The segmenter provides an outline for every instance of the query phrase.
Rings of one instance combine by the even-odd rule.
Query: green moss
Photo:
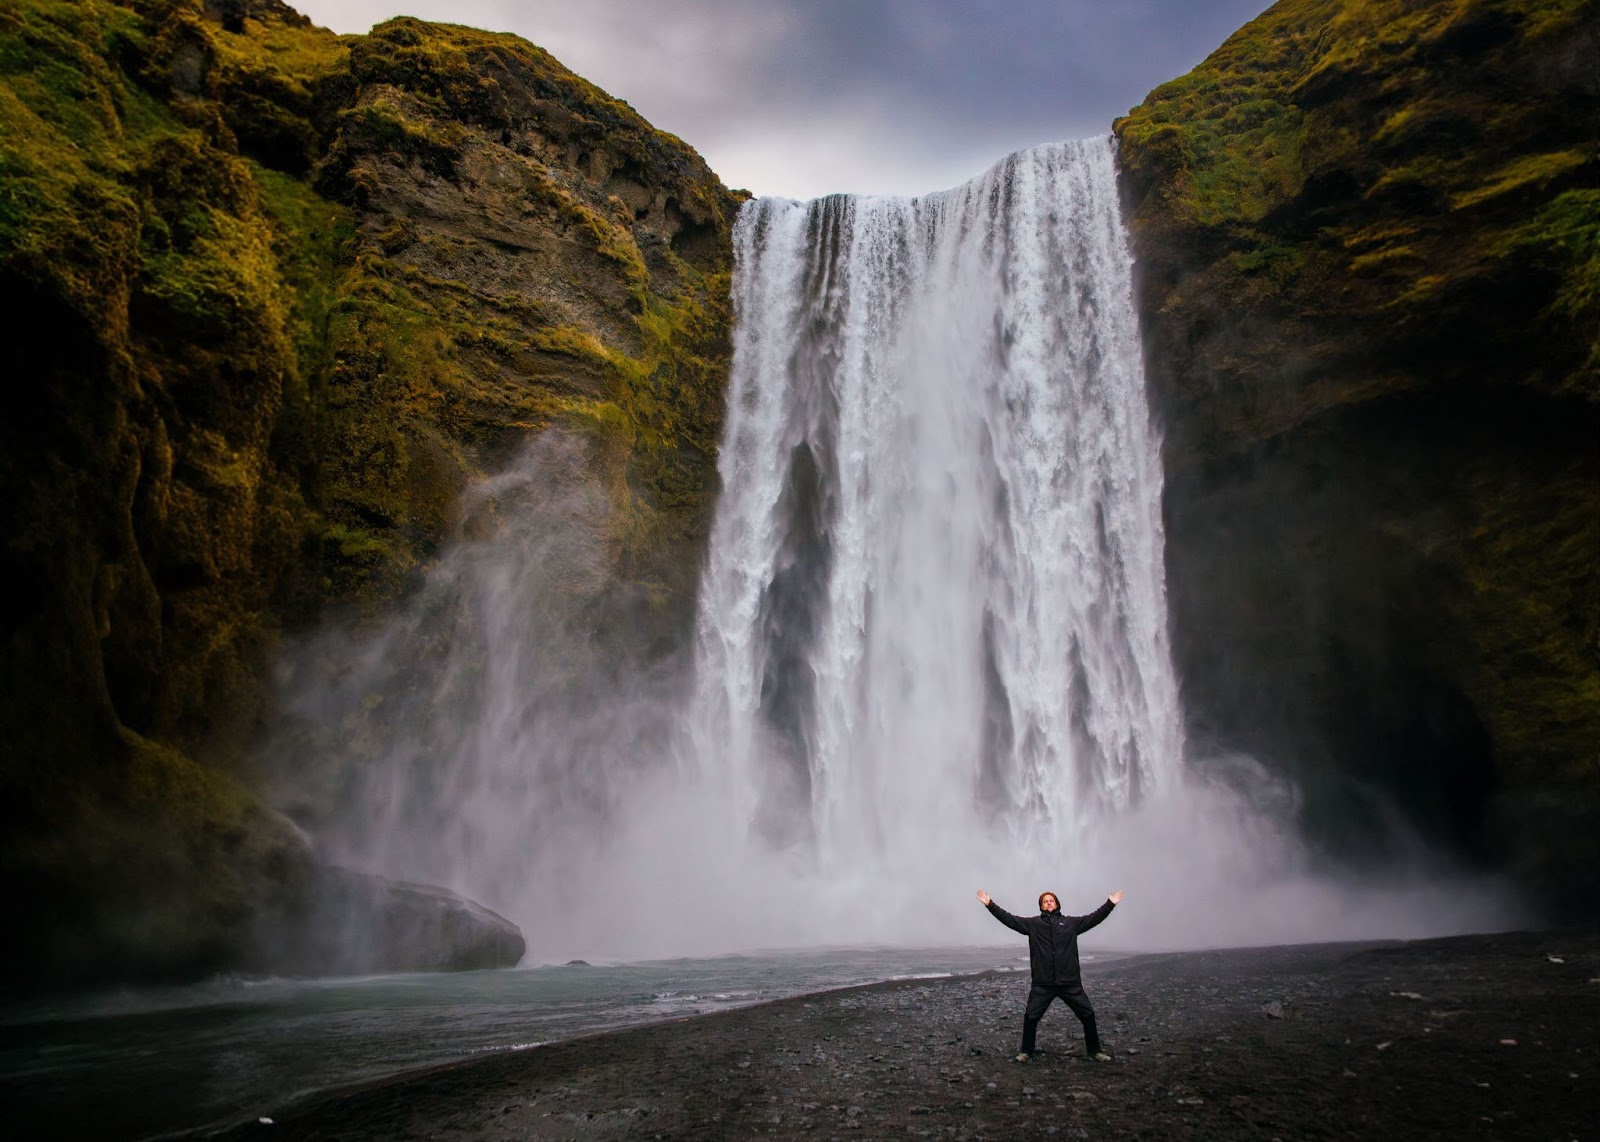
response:
[[[1315,34],[1334,6],[1324,3],[1279,5],[1234,35],[1197,70],[1153,90],[1144,104],[1116,123],[1125,165],[1144,178],[1163,172],[1176,206],[1191,224],[1206,227],[1258,220],[1299,190],[1305,176],[1300,152],[1304,115],[1282,89],[1283,73],[1299,68],[1314,51]]]
[[[445,178],[451,177],[465,137],[464,130],[453,125],[444,127],[406,115],[399,107],[378,103],[348,110],[341,127],[343,134],[357,137],[360,144],[380,152],[388,151],[407,159],[414,159],[430,172]]]
[[[1526,220],[1557,195],[1600,179],[1600,154],[1579,86],[1570,113],[1552,115],[1550,85],[1583,34],[1581,7],[1562,0],[1479,0],[1413,5],[1391,0],[1336,4],[1323,0],[1283,0],[1233,36],[1192,73],[1158,88],[1116,126],[1129,187],[1174,239],[1186,229],[1207,246],[1227,250],[1234,273],[1256,276],[1267,263],[1283,265],[1286,244],[1301,251],[1280,300],[1292,309],[1353,317],[1361,313],[1425,334],[1425,310],[1490,287],[1489,282],[1564,260],[1559,251],[1538,252],[1542,229]],[[1583,328],[1583,349],[1571,359],[1560,386],[1596,389],[1592,329]],[[1545,309],[1551,316],[1570,312],[1586,272],[1579,269]],[[1547,338],[1569,338],[1575,329],[1562,321],[1545,329]],[[1224,296],[1236,289],[1217,281],[1211,287]]]
[[[1451,202],[1453,209],[1465,209],[1518,190],[1542,188],[1557,178],[1600,160],[1592,150],[1584,148],[1520,156],[1491,174],[1484,184],[1472,190],[1456,194]]]
[[[1593,398],[1600,395],[1600,189],[1568,190],[1544,205],[1531,219],[1501,235],[1492,253],[1503,259],[1531,264],[1551,274],[1558,283],[1544,313],[1552,328],[1565,334],[1570,343],[1588,348],[1588,354],[1569,376],[1567,388]]]
[[[1600,581],[1593,554],[1600,548],[1600,490],[1582,465],[1575,465],[1566,478],[1536,490],[1502,485],[1476,486],[1470,490],[1481,511],[1467,547],[1475,622],[1507,641],[1489,668],[1474,679],[1506,765],[1517,783],[1570,785],[1574,789],[1600,780],[1600,763],[1593,754],[1596,711],[1600,711],[1600,669],[1596,669],[1594,649],[1600,636],[1600,613],[1594,604]]]
[[[348,527],[335,523],[327,526],[323,534],[324,540],[337,546],[340,555],[344,560],[361,561],[376,558],[386,561],[393,559],[395,554],[392,544],[382,536],[367,530]]]

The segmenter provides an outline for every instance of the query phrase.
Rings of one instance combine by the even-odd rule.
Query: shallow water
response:
[[[1026,970],[1026,946],[814,949],[634,963],[532,967],[503,971],[322,980],[220,980],[184,987],[142,989],[13,1004],[0,1011],[0,1099],[12,1137],[136,1139],[158,1136],[261,1115],[318,1091],[483,1053],[529,1049],[543,1043],[633,1025],[738,1007],[798,994],[888,979]]]

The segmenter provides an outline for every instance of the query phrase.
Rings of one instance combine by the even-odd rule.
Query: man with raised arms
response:
[[[1083,1025],[1088,1056],[1100,1062],[1110,1061],[1110,1055],[1101,1048],[1094,1010],[1082,988],[1077,936],[1101,923],[1122,899],[1122,891],[1113,891],[1099,908],[1086,916],[1063,916],[1055,893],[1043,892],[1039,898],[1040,914],[1036,917],[1018,917],[997,906],[985,890],[979,889],[976,898],[1004,925],[1028,937],[1032,983],[1024,1016],[1021,1049],[1016,1061],[1026,1063],[1034,1052],[1037,1025],[1054,998],[1063,999]]]

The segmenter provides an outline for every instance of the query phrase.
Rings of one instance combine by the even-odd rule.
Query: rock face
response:
[[[697,545],[704,531],[727,354],[728,229],[738,203],[694,153],[517,38],[396,20],[367,37],[335,37],[273,0],[137,0],[125,6],[27,0],[0,11],[0,302],[9,318],[0,361],[17,401],[0,422],[6,597],[0,612],[0,886],[22,940],[7,940],[3,963],[17,978],[182,975],[240,964],[257,918],[308,906],[313,865],[303,837],[260,803],[246,748],[262,703],[262,667],[279,631],[335,607],[369,613],[407,590],[452,528],[456,495],[531,435],[555,426],[583,443],[583,479],[612,507],[596,525],[613,574],[573,604],[615,636],[618,657],[669,654],[691,615]]]
[[[557,424],[583,429],[592,443],[594,473],[616,505],[609,539],[628,578],[674,600],[668,625],[689,615],[695,584],[694,546],[704,529],[728,354],[729,230],[738,205],[694,153],[518,38],[400,18],[349,44],[348,74],[329,81],[342,98],[316,185],[352,210],[351,255],[360,280],[347,283],[330,341],[329,428],[321,473],[329,488],[323,503],[340,536],[332,589],[364,591],[368,602],[394,591],[442,533],[464,478],[498,462],[530,433]]]
[[[1201,742],[1247,750],[1296,774],[1313,834],[1350,856],[1387,855],[1396,832],[1385,805],[1398,804],[1407,827],[1488,863],[1509,861],[1532,896],[1565,915],[1592,915],[1600,895],[1600,276],[1600,11],[1591,3],[1284,0],[1238,33],[1192,73],[1159,88],[1116,126],[1137,259],[1153,402],[1166,428],[1168,572],[1176,654],[1194,733]]]

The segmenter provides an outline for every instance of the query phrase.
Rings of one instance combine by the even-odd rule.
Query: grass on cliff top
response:
[[[1187,75],[1163,85],[1115,125],[1134,196],[1156,195],[1162,221],[1228,258],[1241,276],[1273,269],[1285,305],[1378,311],[1386,321],[1418,326],[1486,282],[1536,271],[1554,281],[1545,337],[1591,347],[1561,384],[1600,398],[1600,304],[1595,297],[1593,251],[1600,225],[1588,193],[1600,183],[1600,108],[1574,62],[1593,41],[1594,5],[1583,0],[1281,0]]]
[[[1339,4],[1336,0],[1311,0],[1299,3],[1280,3],[1233,35],[1195,70],[1154,89],[1143,103],[1115,124],[1126,154],[1178,173],[1177,205],[1190,225],[1205,226],[1255,221],[1300,189],[1304,177],[1300,141],[1304,115],[1291,101],[1287,90],[1315,57],[1320,36]]]
[[[1585,0],[1440,0],[1419,4],[1395,0],[1283,0],[1237,32],[1193,71],[1156,88],[1115,127],[1137,164],[1153,159],[1181,174],[1175,197],[1191,225],[1228,226],[1254,222],[1298,192],[1307,177],[1361,149],[1397,152],[1374,173],[1374,183],[1420,181],[1457,196],[1456,207],[1474,204],[1531,181],[1541,182],[1595,159],[1593,145],[1546,156],[1520,156],[1502,168],[1495,156],[1517,150],[1512,136],[1524,132],[1529,93],[1517,91],[1509,101],[1460,82],[1450,52],[1481,53],[1473,37],[1482,37],[1491,58],[1508,56],[1572,28],[1583,15]],[[1453,113],[1489,119],[1487,134],[1507,142],[1505,149],[1462,146]],[[1355,100],[1365,105],[1343,122],[1307,123],[1307,111],[1335,102]]]
[[[435,111],[446,117],[494,127],[506,126],[507,98],[493,72],[516,66],[533,88],[610,127],[624,127],[657,135],[682,147],[681,139],[656,131],[633,108],[571,72],[545,50],[516,35],[402,16],[373,27],[371,34],[356,41],[352,67],[363,82],[393,84],[429,100]]]
[[[697,170],[708,173],[700,157],[679,138],[653,127],[631,107],[568,70],[543,49],[515,35],[401,17],[376,26],[371,33],[351,42],[350,67],[362,84],[391,84],[421,99],[441,118],[495,129],[513,126],[512,118],[535,109],[514,106],[505,87],[524,88],[555,105],[581,129],[564,124],[566,133],[585,135],[639,165],[644,182],[658,181],[662,176]],[[705,197],[689,180],[689,193]],[[712,210],[716,205],[707,198],[701,205]]]
[[[234,77],[254,77],[300,100],[309,100],[317,84],[347,68],[351,37],[343,37],[311,24],[295,24],[276,19],[261,20],[245,19],[243,32],[232,33],[219,29],[213,31],[212,36],[224,86],[231,87],[237,83]]]

